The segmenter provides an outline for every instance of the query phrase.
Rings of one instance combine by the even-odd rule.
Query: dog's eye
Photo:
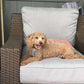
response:
[[[42,39],[44,39],[43,36]]]
[[[38,39],[38,37],[36,37],[34,38]]]

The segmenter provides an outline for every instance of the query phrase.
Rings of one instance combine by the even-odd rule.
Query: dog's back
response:
[[[71,47],[67,46],[64,44],[48,44],[44,47],[46,48],[43,48],[43,58],[55,57],[57,57],[55,56],[64,55],[62,54],[68,52],[69,49],[69,53],[70,53],[74,54],[73,49],[72,51]]]

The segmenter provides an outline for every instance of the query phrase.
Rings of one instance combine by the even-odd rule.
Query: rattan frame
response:
[[[20,60],[22,49],[23,32],[23,28],[21,14],[17,14],[19,13],[15,14],[12,14],[11,25],[10,35],[8,40],[5,44],[1,49],[1,84],[20,84]],[[84,37],[84,16],[80,16],[78,22],[78,27],[76,36],[75,47],[80,50],[80,51],[84,53],[84,39],[82,39],[82,34]]]
[[[20,71],[19,73],[20,69],[20,59],[22,47],[23,34],[22,27],[23,27],[22,24],[21,14],[12,14],[11,25],[10,36],[8,40],[5,44],[1,49],[1,84],[20,84],[20,79],[19,81],[20,77]]]
[[[76,34],[75,47],[76,49],[80,51],[80,52],[84,54],[84,15],[80,15],[78,19],[77,29]]]

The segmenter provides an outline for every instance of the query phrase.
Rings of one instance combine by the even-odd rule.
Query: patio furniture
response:
[[[12,14],[11,25],[10,35],[8,41],[4,44],[6,45],[2,46],[1,51],[1,84],[20,84],[20,62],[21,54],[23,53],[21,53],[23,49],[23,44],[22,46],[23,40],[23,28],[21,14],[15,13],[17,14]],[[79,16],[78,24],[77,29],[76,35],[75,48],[77,48],[80,52],[84,54],[84,16]]]

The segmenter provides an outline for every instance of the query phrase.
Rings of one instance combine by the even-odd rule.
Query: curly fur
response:
[[[27,37],[26,42],[27,45],[29,50],[28,51],[28,55],[23,56],[22,60],[21,61],[21,65],[25,65],[31,62],[36,61],[42,60],[42,59],[51,57],[58,56],[61,58],[70,59],[80,58],[84,59],[84,56],[79,54],[73,49],[71,47],[64,44],[47,44],[47,40],[45,35],[43,33],[39,32],[36,32],[31,34]],[[35,49],[35,52],[38,54],[36,55],[31,54],[33,53],[33,48],[32,47],[36,48]],[[38,46],[42,47],[39,49]]]

